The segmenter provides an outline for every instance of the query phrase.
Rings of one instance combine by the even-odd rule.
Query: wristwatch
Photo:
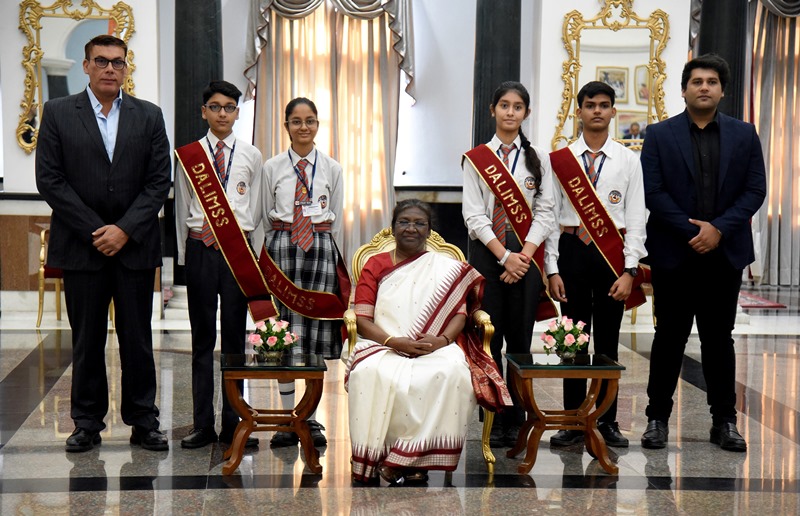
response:
[[[624,268],[623,271],[623,273],[627,273],[633,277],[637,277],[639,270],[638,272],[638,268]]]

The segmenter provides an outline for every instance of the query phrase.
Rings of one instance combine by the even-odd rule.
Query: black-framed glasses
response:
[[[218,104],[205,104],[204,106],[208,109],[215,113],[219,112],[222,109],[229,114],[234,112],[238,107],[238,106],[231,104],[226,105],[222,106]]]
[[[298,129],[304,124],[310,128],[315,126],[319,123],[318,119],[310,118],[305,120],[297,119],[292,119],[286,122],[287,124],[296,129]]]
[[[104,57],[95,57],[94,60],[95,65],[99,68],[104,69],[108,66],[109,62],[114,70],[121,70],[125,68],[126,64],[125,60],[121,59],[116,59],[110,60]]]
[[[403,220],[398,220],[396,223],[397,227],[401,229],[407,229],[411,227],[417,230],[423,231],[429,226],[428,222],[413,221]]]

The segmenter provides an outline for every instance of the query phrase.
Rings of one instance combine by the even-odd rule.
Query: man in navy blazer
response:
[[[746,452],[747,446],[736,426],[735,355],[732,336],[743,269],[754,260],[750,219],[761,206],[766,194],[765,168],[760,141],[753,126],[718,112],[717,108],[730,76],[728,65],[720,56],[711,54],[698,57],[687,63],[683,71],[681,85],[686,111],[663,122],[648,126],[641,156],[647,207],[650,211],[646,244],[651,265],[657,325],[652,347],[648,388],[647,427],[641,440],[644,448],[665,448],[669,421],[685,348],[695,318],[701,344],[701,357],[712,421],[710,441],[725,450]]]
[[[76,429],[66,442],[67,452],[85,452],[101,442],[100,432],[106,427],[103,420],[108,410],[108,386],[105,361],[108,307],[113,298],[121,366],[122,420],[133,428],[130,442],[151,450],[168,450],[167,438],[159,429],[151,323],[155,268],[161,265],[161,244],[158,215],[170,188],[170,149],[160,108],[121,92],[127,69],[127,45],[116,37],[103,35],[93,38],[85,47],[84,71],[89,77],[89,86],[82,93],[52,100],[45,104],[37,143],[36,174],[38,190],[53,210],[47,264],[63,269],[66,303],[73,339],[73,373],[71,395],[71,413]]]

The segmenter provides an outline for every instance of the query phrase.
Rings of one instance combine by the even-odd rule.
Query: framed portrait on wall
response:
[[[648,105],[650,98],[650,74],[648,73],[648,69],[646,65],[640,65],[635,67],[634,80],[634,87],[636,103],[642,105]]]
[[[596,80],[603,82],[611,86],[615,90],[616,103],[624,103],[628,102],[627,88],[628,76],[628,69],[619,67],[597,67],[597,76]]]
[[[615,119],[615,137],[619,140],[636,140],[643,139],[646,131],[647,121],[647,112],[629,111],[618,110]]]

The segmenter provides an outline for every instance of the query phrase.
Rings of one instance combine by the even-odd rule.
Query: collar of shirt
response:
[[[570,145],[570,147],[576,157],[579,157],[587,151],[594,152],[586,143],[582,133],[577,140]],[[613,139],[609,135],[604,144],[599,150],[605,154],[607,158],[613,160],[618,147],[612,144],[614,143]]]
[[[499,137],[495,134],[491,140],[488,145],[496,154],[502,145],[506,145],[499,139]],[[516,150],[522,151],[521,143],[521,139],[518,134],[512,143],[516,145]]]
[[[235,142],[236,138],[233,132],[232,132],[223,140],[227,149],[232,149]],[[220,139],[209,130],[206,136],[211,145],[212,149],[216,149],[217,144]]]
[[[289,153],[291,157],[292,164],[296,165],[300,160],[305,158],[309,163],[312,167],[315,163],[315,160],[318,154],[316,151],[316,147],[314,146],[307,156],[299,156],[290,146]]]
[[[91,104],[96,115],[101,115],[102,105],[95,95],[91,89],[91,87],[87,85],[86,91],[87,91]],[[122,98],[122,93],[121,88],[118,93],[118,97],[114,100],[113,104],[112,109],[117,109],[121,106]]]
[[[692,118],[690,113],[687,108],[686,113],[688,122],[690,130],[694,127],[699,130],[699,128]],[[712,124],[718,126],[719,124],[719,112],[720,111],[716,110],[712,121],[705,126],[708,127]]]

